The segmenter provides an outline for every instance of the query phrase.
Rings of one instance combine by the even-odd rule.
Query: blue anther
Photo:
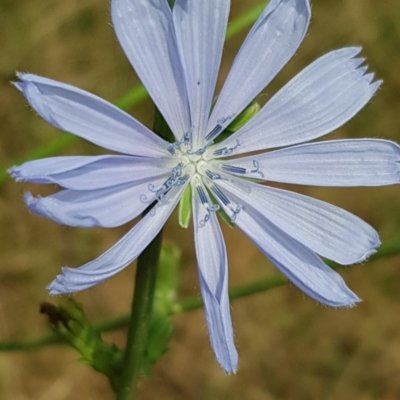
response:
[[[213,180],[222,179],[221,175],[217,173],[215,173],[209,170],[206,170],[206,174],[209,179]]]
[[[172,187],[176,187],[181,186],[185,184],[189,178],[189,173],[182,176],[183,168],[183,163],[180,163],[172,169],[170,176],[159,189],[156,189],[154,184],[150,183],[148,185],[148,189],[155,194],[156,199],[160,202],[165,201],[165,195]],[[142,195],[140,199],[146,199],[146,195]]]
[[[229,200],[225,195],[217,186],[214,185],[210,188],[221,201],[232,213],[231,217],[231,221],[234,222],[235,221],[238,214],[239,214],[243,207],[241,205],[237,205],[236,207],[233,206]]]
[[[197,190],[201,201],[202,203],[203,204],[209,203],[208,202],[208,200],[204,191],[202,187],[201,186],[197,186]]]
[[[170,144],[168,147],[168,151],[173,155],[177,154],[176,153],[176,150],[182,146],[183,145],[190,148],[191,150],[191,140],[193,128],[192,126],[182,137],[181,140]]]
[[[240,146],[241,145],[239,141],[240,140],[236,140],[236,145],[233,147],[228,147],[230,148],[225,147],[221,149],[215,151],[212,153],[216,156],[222,155],[225,156],[232,154],[234,150]]]
[[[204,190],[201,186],[197,186],[196,188],[200,198],[201,203],[206,207],[207,212],[205,216],[202,220],[199,221],[199,224],[201,227],[205,225],[207,221],[211,218],[211,213],[214,212],[218,211],[220,207],[216,204],[211,204]]]
[[[213,140],[223,129],[223,124],[234,117],[236,115],[234,114],[231,115],[226,117],[223,117],[217,120],[217,125],[209,132],[205,138],[206,141]]]
[[[228,205],[230,203],[229,200],[224,194],[217,186],[213,185],[211,189],[215,194],[222,202],[224,205]]]
[[[246,174],[246,170],[245,168],[228,165],[223,165],[222,168],[224,171],[232,173],[241,174]]]
[[[194,151],[191,149],[187,150],[187,152],[186,153],[190,155],[197,155],[202,156],[200,155],[204,154],[208,147],[210,147],[214,142],[212,141],[208,143],[204,146],[205,147],[199,149],[195,151]]]
[[[208,134],[205,138],[206,142],[207,141],[211,140],[220,133],[222,129],[222,125],[218,124],[208,133]]]

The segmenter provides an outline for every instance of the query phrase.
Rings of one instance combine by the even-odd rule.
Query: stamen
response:
[[[214,193],[221,201],[232,213],[231,218],[232,223],[236,220],[237,216],[243,208],[242,205],[236,205],[236,207],[234,207],[227,197],[225,195],[217,186],[213,185],[211,189]]]
[[[219,124],[223,124],[227,121],[233,118],[236,114],[234,113],[226,117],[223,117],[217,120],[218,125]]]
[[[227,206],[230,202],[228,198],[225,195],[217,186],[213,185],[211,189],[215,194],[222,202],[223,204]]]
[[[217,156],[221,155],[226,156],[232,154],[234,150],[240,146],[241,146],[241,144],[239,140],[236,140],[236,145],[233,147],[228,147],[230,148],[225,147],[221,149],[217,150],[213,152],[213,155]]]
[[[248,173],[255,173],[259,174],[262,178],[264,178],[264,174],[263,173],[260,169],[260,165],[258,160],[253,160],[253,164],[254,168],[253,170],[248,170],[242,167],[240,167],[229,165],[222,165],[222,169],[227,172],[236,174],[240,174],[244,175]]]
[[[203,204],[209,203],[208,202],[208,200],[206,195],[202,187],[201,186],[197,186],[196,188],[199,195],[200,199],[202,203]]]
[[[177,142],[173,143],[168,146],[168,151],[173,155],[177,154],[176,153],[176,149],[179,148],[180,144]]]
[[[231,119],[236,115],[234,114],[231,115],[227,117],[223,117],[217,120],[217,124],[208,134],[205,138],[206,141],[212,140],[213,139],[221,132],[223,128],[223,124],[227,121]]]
[[[260,171],[260,167],[259,162],[258,160],[253,160],[253,165],[255,169],[254,170],[250,170],[250,173],[255,173],[259,174],[263,179],[264,177],[264,175],[262,171]]]
[[[202,220],[199,221],[199,224],[202,228],[211,217],[211,213],[214,212],[218,211],[220,207],[219,206],[218,204],[210,204],[210,202],[204,190],[201,186],[197,186],[196,188],[200,198],[201,202],[205,207],[207,212],[205,216]]]
[[[222,165],[222,168],[224,171],[239,174],[246,174],[246,170],[247,171],[245,168],[228,165]]]
[[[200,155],[204,154],[208,147],[210,147],[214,142],[212,141],[208,143],[204,146],[205,147],[199,149],[195,151],[192,151],[191,147],[186,153],[190,155],[197,155],[202,156]]]
[[[172,170],[170,176],[164,184],[158,189],[155,188],[154,184],[150,183],[148,185],[148,189],[152,192],[156,194],[156,199],[160,202],[164,202],[166,193],[173,187],[181,186],[184,185],[189,178],[189,173],[182,176],[183,168],[184,164],[182,162],[175,166]],[[142,194],[141,199],[146,200],[146,196]]]
[[[183,144],[188,145],[190,144],[192,136],[193,129],[194,127],[192,126],[183,136],[181,140]]]
[[[210,131],[210,132],[205,138],[206,142],[207,141],[211,140],[220,133],[222,129],[222,125],[218,124]]]
[[[215,173],[209,170],[206,170],[206,174],[209,179],[213,180],[222,179],[221,175],[217,173]]]
[[[176,150],[182,146],[183,145],[187,147],[192,148],[191,141],[193,129],[193,127],[192,127],[182,136],[181,140],[176,142],[172,143],[168,146],[168,150],[172,155],[176,155]]]

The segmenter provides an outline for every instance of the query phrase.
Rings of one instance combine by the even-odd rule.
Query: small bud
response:
[[[68,307],[56,306],[50,303],[41,303],[40,312],[47,315],[53,331],[56,335],[60,336],[63,340],[80,353],[82,362],[90,366],[95,370],[105,375],[109,378],[111,385],[115,387],[117,378],[120,374],[122,355],[122,351],[113,344],[109,344],[103,341],[100,334],[89,322],[81,306],[71,299],[69,303]]]
[[[252,118],[257,114],[261,107],[256,101],[252,101],[245,109],[245,110],[236,117],[224,130],[216,139],[214,142],[219,143],[226,139],[245,125]]]
[[[226,129],[232,132],[236,132],[237,131],[241,128],[256,115],[259,111],[261,107],[260,106],[256,101],[252,101],[245,109],[244,111],[243,111],[230,123]]]

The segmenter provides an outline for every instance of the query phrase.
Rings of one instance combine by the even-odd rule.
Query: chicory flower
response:
[[[192,192],[193,219],[200,284],[212,346],[218,361],[227,373],[236,372],[238,357],[234,344],[228,297],[227,255],[216,212],[220,208],[290,280],[305,293],[320,303],[335,307],[351,306],[359,301],[340,276],[321,260],[322,256],[344,265],[360,262],[374,252],[379,243],[377,232],[361,219],[339,208],[306,196],[256,183],[262,181],[271,181],[320,186],[375,186],[399,183],[399,145],[389,141],[372,139],[327,141],[307,143],[338,128],[355,115],[372,97],[381,84],[361,64],[365,61],[357,56],[361,48],[346,48],[330,52],[313,62],[286,85],[243,127],[223,141],[216,141],[219,135],[271,81],[297,50],[305,35],[310,21],[309,0],[271,0],[249,33],[234,62],[214,107],[212,103],[222,52],[230,5],[230,0],[177,0],[172,12],[165,0],[112,0],[112,21],[121,46],[175,136],[174,143],[165,141],[127,114],[104,100],[72,86],[30,74],[19,74],[18,88],[41,117],[56,127],[123,155],[56,157],[30,161],[9,171],[16,180],[59,185],[65,189],[45,198],[25,194],[25,201],[31,211],[65,225],[77,227],[117,227],[139,216],[152,202],[157,204],[120,241],[98,258],[76,269],[66,268],[48,287],[52,295],[81,291],[106,280],[134,261],[158,233],[189,186]]]

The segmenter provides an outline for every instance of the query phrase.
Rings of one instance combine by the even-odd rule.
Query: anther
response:
[[[247,170],[245,168],[228,165],[222,165],[222,169],[227,172],[238,174],[246,174]]]
[[[209,179],[214,180],[222,179],[221,175],[217,173],[215,173],[209,170],[206,170],[206,174]]]
[[[253,160],[253,165],[255,169],[251,170],[250,169],[250,173],[255,173],[259,174],[263,179],[264,177],[264,175],[262,171],[260,171],[260,166],[258,160]]]
[[[176,155],[176,150],[182,146],[183,145],[190,148],[191,150],[191,142],[193,127],[192,127],[182,136],[181,140],[170,144],[168,147],[168,151],[173,155]]]
[[[218,156],[223,155],[221,156],[226,156],[232,154],[234,150],[241,146],[241,144],[239,140],[236,140],[236,145],[232,147],[227,148],[227,147],[217,150],[213,152],[213,155]]]
[[[223,117],[217,120],[217,125],[209,132],[205,138],[206,141],[212,140],[221,132],[223,128],[223,124],[225,124],[225,122],[231,119],[236,115],[234,114],[231,115],[226,117]]]
[[[242,205],[238,205],[234,206],[232,204],[226,196],[217,186],[213,185],[211,189],[214,193],[221,201],[232,213],[231,217],[230,217],[232,222],[236,221],[237,216],[243,208]]]
[[[205,216],[202,220],[199,221],[199,224],[202,228],[211,217],[211,213],[214,212],[218,211],[220,207],[216,204],[210,204],[210,202],[204,190],[201,186],[197,186],[196,188],[200,198],[201,203],[205,206],[207,212]]]
[[[166,180],[162,186],[158,189],[151,183],[148,184],[148,189],[156,195],[156,199],[160,202],[164,202],[166,193],[173,187],[181,186],[185,184],[189,178],[189,174],[182,176],[183,168],[184,164],[181,162],[176,166],[172,169],[170,177]],[[146,196],[142,194],[141,199],[146,200]]]
[[[187,150],[186,154],[187,153],[189,155],[196,155],[200,156],[204,154],[206,152],[207,148],[211,146],[214,142],[212,141],[208,143],[204,146],[205,147],[199,149],[195,151],[192,151],[192,149]]]
[[[216,136],[220,133],[222,129],[222,125],[218,124],[209,132],[209,133],[205,138],[206,141],[212,140]]]

